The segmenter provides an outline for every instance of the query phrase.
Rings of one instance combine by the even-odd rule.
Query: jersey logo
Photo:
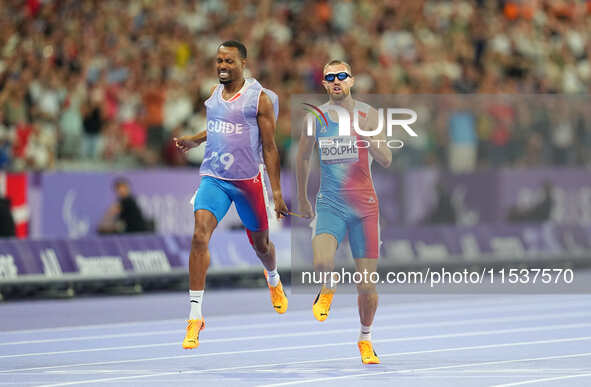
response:
[[[220,133],[228,135],[241,134],[244,132],[244,126],[240,123],[235,123],[218,119],[214,120],[207,120],[207,131],[213,133]]]

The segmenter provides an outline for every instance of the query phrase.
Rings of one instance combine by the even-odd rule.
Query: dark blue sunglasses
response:
[[[332,73],[330,73],[325,75],[324,78],[327,82],[333,82],[335,79],[336,78],[341,81],[342,81],[348,78],[349,77],[351,77],[351,75],[346,72],[340,72],[336,74]]]

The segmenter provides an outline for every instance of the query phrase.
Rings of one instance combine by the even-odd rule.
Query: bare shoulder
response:
[[[218,85],[213,85],[210,89],[208,98],[212,96],[213,92],[214,92]]]
[[[258,105],[258,110],[259,114],[264,113],[266,113],[270,111],[272,112],[273,111],[273,107],[271,99],[265,92],[263,89],[259,98]]]

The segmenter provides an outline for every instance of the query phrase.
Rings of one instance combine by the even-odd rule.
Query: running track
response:
[[[202,333],[200,348],[190,351],[181,349],[188,303],[185,293],[166,293],[128,296],[0,303],[0,385],[64,386],[68,385],[143,386],[256,386],[321,385],[416,386],[428,385],[447,386],[591,386],[591,295],[535,295],[425,296],[383,295],[374,326],[374,346],[382,361],[380,366],[362,366],[356,346],[359,323],[353,294],[337,294],[329,319],[322,324],[313,320],[310,307],[314,295],[291,295],[289,311],[280,317],[271,310],[266,289],[207,291],[204,302],[207,327]]]

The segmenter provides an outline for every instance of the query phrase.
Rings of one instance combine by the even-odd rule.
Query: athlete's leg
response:
[[[231,193],[231,197],[235,204],[238,213],[246,229],[249,240],[257,256],[261,261],[266,270],[270,271],[276,269],[275,247],[269,239],[268,226],[268,221],[261,173],[252,179],[232,182],[235,188]]]
[[[270,291],[272,304],[276,312],[282,314],[287,310],[288,305],[288,301],[285,295],[277,268],[277,263],[274,244],[269,240],[268,221],[261,173],[252,179],[233,182],[235,188],[231,193],[232,200],[234,201],[238,213],[247,230],[247,236],[257,256],[265,268],[265,275]]]
[[[210,263],[209,244],[212,234],[218,222],[213,213],[205,209],[200,209],[195,212],[195,219],[194,230],[191,243],[191,247],[189,261],[189,286],[191,290],[203,290],[205,286],[206,273]]]
[[[322,275],[323,283],[328,287],[334,287],[331,278],[331,274],[334,269],[334,260],[337,248],[346,235],[346,229],[345,214],[340,213],[339,211],[328,205],[323,204],[317,201],[316,212],[316,217],[313,224],[313,241],[312,239],[314,269],[317,275]]]
[[[356,263],[356,270],[361,273],[365,281],[361,283],[357,286],[358,292],[358,304],[361,325],[367,327],[371,326],[377,307],[378,298],[375,284],[370,281],[371,275],[376,272],[379,253],[379,218],[376,213],[362,218],[358,218],[351,220],[348,224],[349,237],[352,253]]]
[[[337,248],[344,237],[346,232],[346,224],[343,215],[332,208],[328,206],[319,205],[317,201],[317,208],[316,223],[314,229],[314,237],[312,243],[314,259],[314,269],[317,276],[321,276],[323,285],[313,304],[313,313],[315,318],[319,321],[326,321],[334,295],[336,289],[336,285],[333,281],[332,273],[334,269],[334,260]]]
[[[275,252],[275,248],[274,244],[270,241],[269,236],[268,229],[260,231],[255,231],[247,230],[248,236],[255,253],[267,271],[271,271],[276,269],[277,265]]]
[[[360,258],[355,259],[357,272],[363,273],[363,281],[357,285],[358,295],[358,307],[361,326],[358,341],[358,347],[360,352],[362,364],[379,364],[380,360],[373,348],[371,333],[371,329],[378,304],[378,296],[375,283],[371,281],[371,274],[376,272],[378,259],[373,258]]]
[[[274,244],[269,240],[268,229],[261,231],[252,231],[247,229],[247,234],[257,256],[261,261],[265,269],[264,273],[266,278],[270,293],[271,301],[273,307],[276,312],[282,314],[286,312],[288,305],[288,300],[283,288],[277,268],[275,249]]]
[[[334,260],[338,244],[337,238],[333,234],[323,233],[315,235],[312,241],[313,253],[313,263],[315,272],[322,278],[322,281],[325,286],[330,288],[334,287],[331,278],[331,274],[334,269]]]
[[[376,214],[359,219],[355,219],[348,224],[348,230],[352,253],[356,264],[356,271],[361,273],[363,279],[361,283],[357,284],[358,296],[358,307],[361,326],[358,344],[363,364],[378,364],[380,361],[373,349],[371,341],[371,329],[377,308],[378,304],[378,296],[375,282],[377,279],[374,273],[376,273],[379,254],[379,218]]]
[[[360,321],[362,327],[371,327],[378,305],[378,295],[376,289],[376,285],[370,281],[371,273],[376,273],[378,260],[371,258],[360,258],[355,260],[356,266],[356,270],[361,273],[366,280],[357,285],[358,295],[358,305]],[[365,333],[369,334],[371,332],[367,331]]]
[[[205,324],[202,314],[202,307],[206,276],[206,273],[210,263],[209,242],[216,226],[226,213],[231,203],[229,196],[225,193],[222,182],[210,177],[203,177],[194,199],[193,205],[195,221],[189,260],[189,284],[190,306],[191,306],[186,335],[182,345],[186,349],[196,348],[199,344],[199,332],[204,328]]]
[[[223,218],[227,212],[231,204],[231,198],[228,192],[228,182],[208,176],[204,176],[196,193],[193,202],[195,218],[194,230],[192,238],[189,262],[189,284],[191,290],[204,290],[205,284],[206,272],[209,266],[210,261],[209,248],[209,243],[212,234],[216,226]]]
[[[315,236],[312,241],[314,260],[314,268],[317,278],[321,278],[323,284],[313,303],[312,311],[315,318],[319,321],[325,321],[328,317],[329,312],[336,288],[336,283],[334,283],[332,275],[334,268],[334,259],[338,244],[338,240],[333,234],[323,233]]]

